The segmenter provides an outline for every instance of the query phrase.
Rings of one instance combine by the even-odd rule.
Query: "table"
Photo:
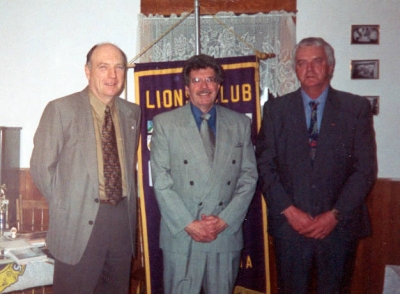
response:
[[[26,265],[19,265],[15,263],[0,265],[0,293],[4,293],[26,289],[40,286],[51,285],[53,281],[54,263],[46,261],[44,262],[38,262],[30,263]]]
[[[32,262],[25,265],[20,265],[16,263],[0,264],[0,293],[4,293],[22,290],[30,288],[51,285],[53,281],[54,264],[54,260],[50,259],[47,261]],[[23,239],[27,240],[33,244],[37,244],[37,246],[41,246],[45,245],[46,232],[31,232],[33,233],[20,234],[19,233],[15,239]],[[1,240],[10,237],[5,235],[0,237]]]

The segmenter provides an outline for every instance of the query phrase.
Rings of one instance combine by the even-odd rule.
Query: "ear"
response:
[[[189,88],[186,84],[185,87],[185,97],[187,97],[188,99],[189,95]]]
[[[91,69],[87,66],[89,65],[86,65],[84,66],[85,74],[88,80],[90,80],[90,73]]]
[[[332,78],[334,72],[334,68],[335,67],[331,66],[329,68],[329,74]]]

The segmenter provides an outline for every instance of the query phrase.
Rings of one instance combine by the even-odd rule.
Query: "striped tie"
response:
[[[310,108],[311,106],[311,111],[310,124],[308,129],[310,152],[311,163],[313,164],[313,162],[315,158],[317,144],[318,134],[317,112],[318,103],[311,101],[313,102],[309,102]]]

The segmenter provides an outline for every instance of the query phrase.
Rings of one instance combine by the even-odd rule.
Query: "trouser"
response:
[[[163,251],[164,269],[164,288],[165,294],[194,294],[199,293],[203,288],[204,294],[231,294],[234,287],[235,282],[239,269],[241,251],[219,253],[209,252],[191,252],[188,256],[187,254],[165,251]]]
[[[349,241],[328,236],[325,239],[319,240],[302,237],[295,239],[274,239],[274,244],[276,255],[276,259],[279,293],[289,294],[288,293],[304,294],[308,293],[313,270],[316,274],[315,280],[317,287],[317,292],[321,294],[340,293],[349,293],[352,275],[354,267],[355,255],[358,241]]]
[[[126,294],[129,290],[131,262],[132,258],[132,249],[127,204],[127,200],[123,199],[117,206],[106,204],[101,204],[87,246],[79,263],[75,265],[70,265],[62,262],[56,259],[55,262],[53,288],[54,294],[90,294],[94,293],[109,294]]]

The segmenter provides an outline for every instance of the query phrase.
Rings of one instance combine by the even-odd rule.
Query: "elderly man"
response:
[[[376,148],[371,108],[367,99],[348,93],[335,90],[330,85],[335,66],[334,49],[322,38],[305,38],[294,49],[294,67],[302,88],[294,92],[265,103],[262,126],[257,139],[256,153],[262,191],[268,204],[268,217],[269,233],[274,237],[279,293],[307,293],[313,267],[317,274],[317,293],[341,293],[349,290],[356,249],[358,240],[370,234],[370,226],[365,199],[375,180],[377,171]]]
[[[34,148],[31,160],[31,172],[35,183],[50,205],[50,220],[46,243],[55,259],[54,280],[53,289],[55,293],[129,293],[130,267],[135,241],[137,191],[136,187],[135,170],[140,120],[140,107],[118,97],[124,86],[127,59],[122,50],[110,43],[94,45],[87,55],[85,70],[89,85],[83,91],[49,102],[44,111],[34,138]]]

